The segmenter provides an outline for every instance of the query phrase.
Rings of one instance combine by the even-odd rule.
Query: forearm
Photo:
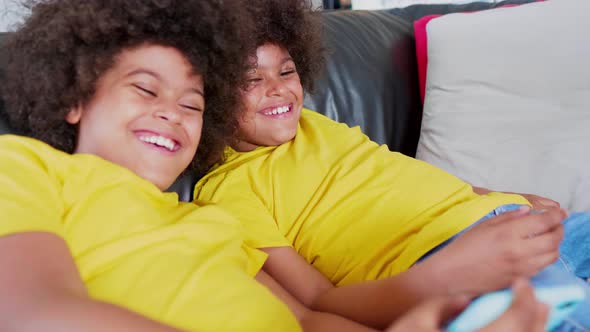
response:
[[[42,232],[30,232],[0,237],[0,331],[28,332],[45,331],[83,331],[88,332],[111,331],[174,331],[174,330],[125,309],[89,299],[85,285],[80,277],[75,263],[64,240],[53,234]]]
[[[449,294],[448,281],[439,278],[434,264],[425,261],[398,275],[389,278],[373,281],[369,281],[331,289],[319,295],[313,303],[312,308],[319,311],[329,312],[346,317],[371,327],[382,329],[391,324],[392,321],[402,316],[406,311],[415,306],[420,302],[433,296]]]
[[[310,310],[299,319],[303,332],[323,332],[327,331],[350,332],[374,332],[378,331],[374,329],[334,314],[320,312]]]
[[[300,302],[285,289],[280,284],[264,271],[260,271],[256,276],[256,280],[266,287],[289,308],[298,321],[304,332],[311,332],[335,331],[344,332],[370,332],[375,330],[356,322],[333,313],[326,313],[312,310]]]
[[[117,306],[84,298],[69,296],[61,296],[57,297],[49,297],[32,305],[17,305],[11,310],[3,310],[0,326],[0,330],[19,332],[54,331],[74,331],[97,332],[117,331],[170,332],[179,331]]]
[[[481,187],[472,186],[473,192],[479,195],[485,195],[491,192],[493,192],[492,191],[485,188]]]

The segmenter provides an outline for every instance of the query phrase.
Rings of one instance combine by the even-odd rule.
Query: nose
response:
[[[279,78],[273,78],[267,80],[267,96],[280,96],[284,94],[287,90],[287,88],[284,82]]]
[[[181,115],[177,105],[174,103],[168,102],[170,103],[161,103],[157,105],[154,114],[154,116],[160,119],[171,122],[175,124],[181,124]]]

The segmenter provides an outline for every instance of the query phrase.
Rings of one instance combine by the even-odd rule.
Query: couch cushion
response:
[[[429,21],[435,18],[442,16],[444,14],[435,14],[422,17],[414,22],[414,33],[416,45],[416,51],[418,71],[418,78],[421,98],[423,103],[424,100],[426,79],[427,65],[428,60],[427,55],[427,31],[426,27]],[[503,7],[511,7],[521,5],[519,4],[514,4],[507,2],[503,4],[494,6]],[[473,13],[473,11],[468,11],[464,13]],[[545,0],[536,0],[540,2]]]
[[[590,179],[588,146],[590,138],[590,46],[586,32],[590,30],[590,21],[585,18],[590,10],[590,2],[573,0],[557,0],[531,4],[514,8],[499,9],[466,15],[448,15],[432,20],[428,26],[428,65],[427,87],[421,136],[417,156],[446,170],[474,184],[498,190],[536,193],[555,199],[568,209],[590,211]]]
[[[324,40],[329,52],[326,71],[320,80],[315,94],[306,96],[305,106],[351,126],[359,125],[365,134],[378,143],[385,143],[392,149],[414,157],[418,141],[422,111],[422,105],[419,94],[412,22],[419,17],[432,14],[445,14],[450,12],[483,10],[510,3],[524,3],[536,0],[509,0],[497,4],[479,2],[460,5],[416,5],[403,8],[375,11],[327,11],[322,13],[324,29]]]
[[[522,4],[537,1],[539,0],[505,0],[507,1],[493,2],[487,2],[475,1],[470,3],[460,4],[442,4],[420,5],[414,5],[402,8],[397,8],[388,10],[390,13],[401,16],[412,22],[417,20],[425,16],[434,15],[442,15],[451,13],[466,12],[472,12],[495,8],[512,4]]]

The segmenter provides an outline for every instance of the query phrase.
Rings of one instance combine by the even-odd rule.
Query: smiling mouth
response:
[[[180,144],[174,140],[160,135],[149,135],[143,134],[138,137],[139,140],[170,152],[174,152],[180,150]]]
[[[261,113],[268,116],[287,114],[285,113],[287,113],[291,112],[293,108],[293,104],[289,104],[289,105],[282,106],[269,109],[266,110]]]

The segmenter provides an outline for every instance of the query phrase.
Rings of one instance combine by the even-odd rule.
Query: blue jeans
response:
[[[578,283],[583,286],[586,292],[586,298],[564,322],[553,330],[553,332],[573,332],[590,331],[590,285],[584,280],[590,277],[590,213],[571,213],[568,218],[563,221],[565,235],[560,247],[560,258],[555,262],[531,278],[532,285],[541,284],[545,281],[550,280],[561,280],[565,283],[574,282]],[[506,212],[518,209],[521,205],[512,204],[502,206],[492,211],[472,225],[436,247],[423,256],[419,261],[421,261],[438,251],[460,236],[474,226],[488,219]]]

